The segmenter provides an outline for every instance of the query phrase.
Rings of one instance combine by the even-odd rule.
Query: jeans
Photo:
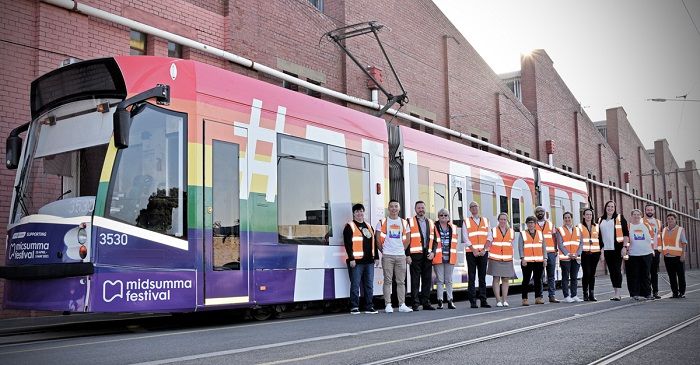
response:
[[[595,280],[595,276],[597,268],[598,263],[600,258],[600,252],[583,252],[581,258],[581,263],[583,272],[582,283],[582,287],[584,296],[591,295],[594,293]]]
[[[562,270],[562,277],[561,281],[562,285],[562,290],[564,297],[577,297],[577,291],[578,279],[577,277],[580,266],[579,262],[577,260],[568,260],[560,260],[560,266]]]
[[[405,304],[405,299],[406,289],[405,285],[407,264],[406,263],[406,256],[402,255],[383,255],[382,258],[383,273],[384,275],[383,292],[385,303],[385,305],[390,305],[391,301],[392,285],[394,281],[396,282],[398,305]]]
[[[486,291],[486,271],[488,259],[488,251],[482,256],[476,256],[471,252],[467,252],[466,257],[468,268],[468,297],[471,302],[475,302],[479,298],[482,302],[487,300]],[[477,298],[476,294],[475,280],[478,271],[479,289],[479,294]]]
[[[626,271],[628,291],[631,297],[641,296],[643,297],[647,297],[651,295],[650,279],[650,273],[653,254],[647,254],[649,255],[637,256],[630,256],[626,263]]]
[[[443,264],[433,265],[434,270],[436,274],[437,280],[437,300],[442,302],[443,298],[443,284],[445,288],[447,293],[447,300],[449,301],[453,300],[452,273],[453,275],[454,264],[445,263]]]
[[[652,260],[651,273],[651,280],[652,292],[654,295],[658,294],[658,275],[660,263],[660,258],[661,254],[660,252],[655,250]]]
[[[556,293],[556,285],[555,276],[556,266],[556,262],[558,255],[556,252],[547,253],[547,260],[546,271],[547,277],[548,293],[549,297],[554,297]]]
[[[410,274],[411,276],[411,293],[413,300],[413,306],[422,305],[430,305],[429,298],[432,285],[432,260],[428,260],[426,254],[420,253],[422,254],[411,254]]]
[[[531,277],[534,279],[534,284],[535,298],[541,298],[543,289],[542,284],[542,276],[544,269],[544,262],[529,262],[524,266],[522,268],[523,277],[522,286],[522,299],[528,299],[528,293],[531,288],[529,284]]]
[[[374,263],[357,263],[353,269],[348,264],[348,268],[350,272],[350,280],[351,284],[350,289],[350,298],[351,308],[359,308],[360,294],[360,288],[361,286],[364,296],[364,309],[367,310],[373,307],[373,292],[374,270]]]
[[[672,292],[674,296],[683,295],[685,294],[686,288],[685,274],[684,263],[680,261],[680,257],[666,257],[665,255],[664,260],[667,272],[669,276],[669,280]]]

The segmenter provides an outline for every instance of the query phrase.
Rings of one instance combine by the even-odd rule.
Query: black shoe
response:
[[[598,301],[595,297],[594,294],[595,293],[591,290],[588,296],[588,300],[591,301],[595,302]]]
[[[653,295],[654,299],[660,299],[663,298],[659,295],[657,294],[659,293],[654,293]]]
[[[589,296],[588,294],[584,292],[583,297],[583,301],[589,301]]]
[[[683,299],[686,298],[685,294],[681,294],[680,293],[679,298]]]
[[[483,308],[491,308],[492,306],[487,303],[487,301],[482,301],[480,307]]]
[[[413,311],[419,311],[420,307],[421,306],[415,305],[413,305],[412,308]]]
[[[364,313],[369,314],[376,314],[379,312],[377,311],[372,307],[367,308],[364,312]]]
[[[429,304],[425,304],[424,306],[423,304],[423,310],[435,310],[436,308]]]
[[[675,298],[676,299],[681,297],[679,295],[674,293],[672,296],[672,298]]]
[[[454,305],[452,300],[449,300],[448,303],[448,309],[456,309],[455,305]]]
[[[478,306],[476,302],[477,301],[471,301],[470,304],[470,308],[478,308]]]
[[[439,300],[437,305],[437,309],[443,309],[443,301]]]

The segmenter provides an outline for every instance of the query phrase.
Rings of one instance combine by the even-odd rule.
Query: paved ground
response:
[[[457,302],[458,309],[370,315],[334,314],[258,322],[225,319],[223,312],[198,323],[190,317],[130,318],[126,327],[107,322],[89,327],[79,327],[53,338],[45,332],[35,333],[28,331],[0,336],[0,358],[3,364],[128,364],[139,363],[162,364],[284,364],[288,363],[325,364],[381,364],[385,363],[474,364],[552,363],[581,364],[597,363],[636,364],[656,363],[699,364],[697,339],[700,334],[700,271],[688,272],[687,299],[670,299],[666,282],[660,282],[664,299],[639,302],[626,298],[619,302],[608,301],[612,292],[607,278],[599,278],[597,292],[598,302],[520,306],[520,294],[510,295],[511,308],[469,309],[466,302]],[[21,319],[12,325],[21,328]]]

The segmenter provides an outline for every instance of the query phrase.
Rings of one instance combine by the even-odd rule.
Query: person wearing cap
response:
[[[555,298],[556,292],[556,283],[555,279],[557,258],[557,248],[554,239],[553,233],[555,229],[553,224],[550,220],[546,219],[546,210],[542,205],[535,208],[535,214],[537,221],[535,226],[536,230],[542,233],[546,248],[547,258],[545,265],[547,277],[548,293],[548,298],[550,303],[559,303],[559,300]]]
[[[685,260],[685,252],[688,242],[683,228],[677,225],[677,216],[674,212],[667,213],[666,221],[667,225],[662,231],[662,252],[666,269],[669,276],[669,282],[671,287],[673,298],[685,298],[686,285],[684,264]]]
[[[528,297],[528,293],[530,289],[530,279],[534,277],[535,304],[545,304],[542,295],[543,290],[542,285],[542,280],[544,268],[544,264],[547,260],[546,247],[542,233],[535,228],[536,220],[535,216],[528,216],[526,220],[527,229],[519,235],[519,252],[521,261],[523,277],[522,286],[522,306],[529,306]]]
[[[469,205],[470,216],[464,219],[461,230],[461,240],[465,243],[466,258],[468,269],[468,297],[472,308],[478,308],[476,301],[477,297],[475,285],[476,274],[478,270],[479,290],[478,298],[482,308],[490,308],[486,295],[486,274],[487,264],[489,256],[488,247],[492,241],[492,234],[487,217],[481,217],[479,211],[479,206],[476,202],[472,201]]]

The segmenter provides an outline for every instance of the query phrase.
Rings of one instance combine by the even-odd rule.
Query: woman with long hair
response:
[[[604,206],[604,213],[599,217],[598,223],[600,234],[600,243],[604,253],[601,257],[606,263],[614,291],[614,295],[609,299],[616,301],[621,300],[620,292],[622,281],[621,265],[622,263],[622,256],[621,252],[623,247],[629,240],[628,224],[625,218],[616,211],[616,206],[614,201],[608,201]]]
[[[599,234],[599,228],[594,219],[594,213],[592,208],[587,208],[583,211],[582,220],[579,226],[581,234],[582,246],[582,253],[581,257],[583,274],[582,281],[583,301],[597,301],[594,295],[595,277],[598,263],[600,259],[601,253]]]
[[[432,263],[437,279],[437,291],[438,309],[443,309],[443,285],[447,295],[447,305],[449,309],[457,309],[454,305],[453,298],[452,276],[454,267],[457,261],[458,229],[450,220],[449,212],[444,208],[439,210],[438,215],[438,221],[435,227],[435,237],[437,237],[437,244],[433,246],[432,250],[433,256]]]

